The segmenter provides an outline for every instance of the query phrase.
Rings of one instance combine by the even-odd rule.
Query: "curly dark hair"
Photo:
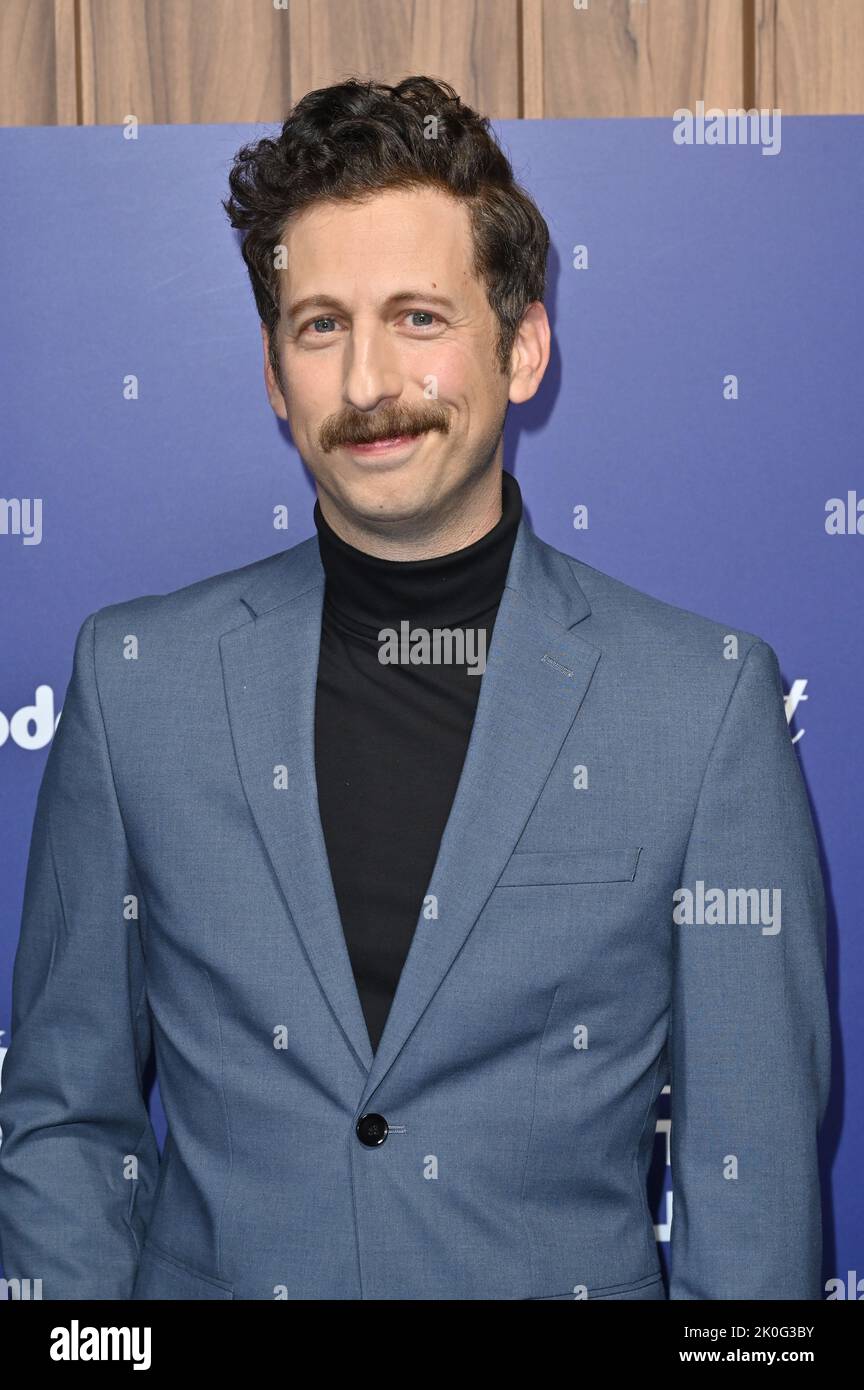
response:
[[[288,219],[319,200],[360,202],[384,190],[433,186],[466,203],[472,228],[475,275],[485,283],[488,300],[500,323],[495,348],[501,371],[506,372],[517,329],[529,304],[544,298],[549,228],[529,194],[515,181],[511,165],[492,134],[489,121],[464,104],[450,85],[427,76],[410,76],[394,86],[353,79],[309,92],[293,107],[277,138],[264,138],[239,150],[229,176],[231,196],[222,202],[233,227],[243,231],[242,252],[249,273],[260,319],[268,330],[271,363],[279,379],[275,334],[279,311],[275,248],[282,244]]]

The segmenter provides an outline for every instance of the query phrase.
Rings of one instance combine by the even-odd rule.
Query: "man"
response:
[[[550,329],[542,301],[549,231],[483,122],[445,86],[418,76],[393,87],[352,81],[307,95],[276,138],[239,151],[227,207],[243,245],[261,318],[267,392],[316,482],[315,535],[292,549],[177,591],[112,605],[88,616],[78,633],[73,674],[37,804],[14,986],[13,1028],[0,1103],[0,1233],[7,1277],[41,1277],[47,1299],[659,1299],[666,1297],[645,1189],[659,1092],[672,1083],[672,1299],[819,1298],[820,1220],[816,1142],[829,1076],[823,889],[809,807],[784,715],[777,657],[764,641],[654,600],[544,544],[527,525],[516,480],[501,471],[505,411],[538,391],[549,359]],[[140,1086],[152,1044],[169,1130],[161,1162]]]

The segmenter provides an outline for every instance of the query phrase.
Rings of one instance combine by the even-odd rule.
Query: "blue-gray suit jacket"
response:
[[[42,1278],[45,1299],[664,1299],[646,1184],[659,1092],[671,1084],[672,1299],[819,1299],[821,1220],[816,1138],[830,1083],[824,892],[809,805],[785,718],[777,657],[763,640],[657,601],[546,545],[521,521],[460,783],[381,1045],[373,1058],[338,914],[317,807],[312,726],[324,578],[315,537],[262,561],[179,590],[104,607],[86,618],[77,637],[73,674],[38,796],[15,973],[12,1030],[0,1099],[0,1248],[7,1278]],[[169,1131],[161,1161],[140,1085],[152,1044]],[[380,1146],[360,1142],[357,1120],[382,1114],[390,1129]]]

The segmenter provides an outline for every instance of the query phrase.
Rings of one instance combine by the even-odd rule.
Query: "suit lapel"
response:
[[[361,1110],[383,1080],[455,960],[516,844],[590,685],[600,652],[571,629],[591,611],[568,559],[538,539],[523,516],[517,533],[462,772],[426,896],[437,901],[437,918],[421,914],[377,1052],[373,1055],[340,919],[319,815],[314,754],[314,716],[324,579],[316,537],[274,557],[243,595],[248,620],[221,635],[220,645],[226,700],[237,762],[244,791],[306,954],[335,1016],[367,1076]],[[284,790],[273,786],[280,767],[286,769]]]
[[[220,640],[224,685],[236,758],[245,794],[308,959],[335,1016],[365,1073],[371,1064],[372,1050],[351,966],[333,886],[319,814],[314,755],[314,716],[324,579],[317,542],[316,537],[276,557],[242,599],[255,618],[223,634]],[[285,787],[278,790],[273,781],[284,766]]]
[[[465,761],[426,897],[437,901],[437,918],[425,919],[422,911],[361,1101],[363,1111],[400,1052],[463,945],[514,848],[589,687],[601,652],[568,629],[591,611],[567,558],[540,542],[523,518],[517,533],[506,584],[498,612]]]

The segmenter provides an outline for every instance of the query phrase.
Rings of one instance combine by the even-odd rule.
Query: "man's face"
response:
[[[280,272],[280,320],[275,334],[282,385],[275,378],[264,355],[268,393],[275,412],[288,421],[296,446],[323,493],[342,515],[358,524],[399,524],[443,514],[458,501],[465,485],[489,468],[501,438],[513,373],[501,374],[495,355],[498,321],[471,267],[472,241],[466,208],[439,191],[384,191],[363,204],[317,204],[291,221],[284,236],[287,268]],[[405,436],[397,446],[375,452],[352,447],[394,436]]]

